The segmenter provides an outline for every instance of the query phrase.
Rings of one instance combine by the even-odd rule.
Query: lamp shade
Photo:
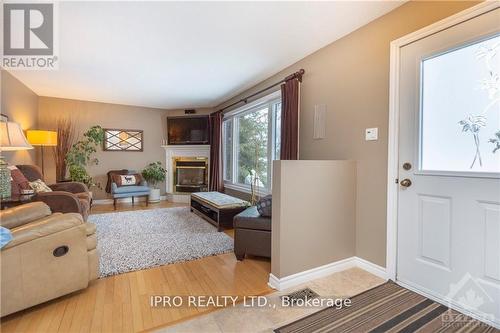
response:
[[[22,150],[33,149],[32,145],[28,142],[25,136],[21,127],[18,123],[12,122],[6,121],[8,122],[0,122],[0,151],[13,151]]]
[[[29,142],[31,145],[40,146],[57,146],[57,132],[55,131],[37,130],[28,130],[27,133],[27,138]]]

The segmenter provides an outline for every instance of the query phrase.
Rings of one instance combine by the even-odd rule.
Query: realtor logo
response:
[[[11,69],[55,69],[57,62],[55,36],[56,36],[55,13],[55,4],[42,2],[32,3],[24,3],[14,2],[14,3],[3,3],[3,41],[4,39],[3,51],[2,66]]]
[[[467,311],[475,315],[481,321],[492,323],[498,323],[498,313],[489,313],[496,308],[495,301],[485,288],[481,284],[478,279],[473,277],[470,273],[466,273],[457,283],[450,283],[449,293],[445,297],[448,301],[448,307],[452,309],[454,304]],[[455,326],[464,326],[471,325],[472,319],[458,312],[448,311],[442,315],[443,324],[449,324]],[[491,285],[489,289],[491,293],[496,295],[500,291],[497,286]],[[480,321],[476,325],[482,325]]]
[[[53,55],[53,33],[54,29],[53,18],[53,4],[49,3],[41,3],[39,4],[4,4],[4,42],[5,44],[4,55]]]

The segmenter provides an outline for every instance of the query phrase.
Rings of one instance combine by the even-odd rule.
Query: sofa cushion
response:
[[[17,195],[21,194],[22,189],[23,190],[31,190],[31,188],[28,180],[20,170],[15,166],[8,166],[9,171],[10,169],[11,175],[11,184],[12,194]]]
[[[272,195],[267,195],[259,200],[256,204],[257,210],[260,214],[262,216],[267,217],[271,217],[272,215]]]
[[[5,228],[0,226],[0,248],[2,248],[9,243],[12,239],[12,235],[9,229]]]
[[[271,220],[269,217],[265,217],[261,216],[257,210],[257,206],[252,206],[243,211],[234,217],[233,224],[234,222],[234,228],[259,230],[271,231]]]
[[[52,189],[40,179],[39,179],[32,182],[29,182],[30,187],[37,193],[50,192],[52,192]]]
[[[197,201],[206,203],[207,204],[218,209],[229,209],[233,208],[246,207],[250,205],[247,201],[236,198],[223,193],[213,191],[211,192],[196,192],[191,194],[191,197],[196,199]]]
[[[132,185],[128,186],[124,186],[118,187],[115,189],[114,189],[113,193],[118,194],[132,193],[143,192],[147,192],[147,194],[150,190],[148,186],[138,185]]]
[[[17,227],[43,218],[51,215],[51,211],[48,205],[42,202],[33,202],[0,211],[0,225],[8,229],[12,229]]]

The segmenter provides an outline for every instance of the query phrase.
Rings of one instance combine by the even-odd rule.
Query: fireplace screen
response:
[[[207,158],[174,158],[174,182],[175,192],[183,193],[207,191],[208,185],[208,162]]]

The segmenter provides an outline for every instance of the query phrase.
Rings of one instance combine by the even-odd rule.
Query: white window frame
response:
[[[225,139],[222,140],[223,162],[223,175],[225,187],[229,189],[247,193],[251,193],[251,185],[238,183],[238,164],[239,132],[239,122],[234,119],[243,116],[248,113],[256,111],[268,104],[268,129],[267,152],[267,160],[268,164],[267,179],[268,188],[259,187],[257,191],[259,195],[263,195],[270,194],[272,190],[272,166],[274,143],[275,130],[273,115],[274,112],[273,105],[281,102],[281,91],[276,91],[257,100],[224,114],[223,123],[228,120],[232,121],[232,170],[231,180],[225,179],[226,174],[224,165],[226,158]]]

